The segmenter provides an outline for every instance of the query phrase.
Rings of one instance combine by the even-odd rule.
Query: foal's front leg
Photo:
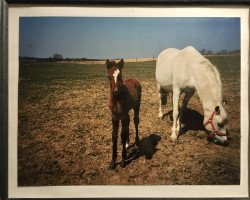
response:
[[[129,127],[130,119],[128,114],[122,117],[122,129],[121,133],[122,145],[122,167],[125,167],[126,164],[125,163],[127,155],[126,146],[126,142],[128,141],[129,133]]]
[[[114,117],[112,117],[112,124],[113,128],[112,135],[112,159],[110,164],[110,168],[113,169],[114,169],[116,165],[115,163],[117,156],[117,141],[119,126],[119,120]]]
[[[172,132],[171,137],[170,135],[171,140],[175,141],[177,138],[177,136],[179,132],[180,125],[178,117],[179,113],[178,108],[178,104],[180,93],[180,89],[176,88],[174,88],[173,91],[173,121]]]

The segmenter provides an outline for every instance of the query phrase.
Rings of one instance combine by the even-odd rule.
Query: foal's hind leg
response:
[[[124,168],[125,164],[127,152],[126,149],[126,142],[128,141],[129,133],[129,127],[130,119],[128,114],[122,117],[122,129],[121,133],[122,145],[122,165]]]
[[[113,169],[115,168],[115,163],[117,156],[117,141],[119,126],[119,120],[118,120],[113,117],[112,120],[113,127],[112,136],[112,159],[110,164],[110,168]]]
[[[163,109],[163,105],[166,105],[167,101],[167,92],[163,90],[161,86],[157,83],[157,88],[159,99],[159,113],[158,118],[162,118],[161,119],[163,118],[163,114],[162,109]]]

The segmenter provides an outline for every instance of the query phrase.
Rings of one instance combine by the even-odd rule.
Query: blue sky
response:
[[[21,17],[20,22],[19,49],[20,56],[41,57],[49,57],[56,53],[60,53],[65,58],[110,58],[124,58],[157,57],[160,52],[167,48],[183,48],[190,45],[199,50],[204,48],[216,51],[223,49],[231,50],[240,49],[240,18],[168,18],[140,18],[98,17]]]

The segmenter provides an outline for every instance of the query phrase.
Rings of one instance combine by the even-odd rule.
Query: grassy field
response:
[[[177,143],[172,143],[169,138],[172,124],[171,120],[167,117],[162,120],[158,119],[158,95],[156,91],[155,72],[155,62],[124,63],[123,78],[134,77],[140,81],[143,90],[140,117],[139,134],[143,148],[142,155],[131,162],[124,168],[118,165],[115,171],[107,170],[111,157],[111,118],[108,106],[109,85],[105,65],[79,65],[60,63],[34,63],[20,62],[18,113],[19,122],[18,129],[18,182],[19,186],[54,185],[98,185],[103,184],[107,185],[118,184],[130,185],[189,184],[197,185],[226,184],[240,184],[240,55],[226,55],[224,56],[209,56],[208,59],[220,70],[223,87],[223,95],[227,103],[225,107],[229,115],[228,130],[231,142],[225,147],[216,145],[207,141],[205,132],[201,130],[189,130],[179,138]],[[196,93],[189,103],[189,123],[197,124],[202,120],[203,111]],[[121,146],[118,141],[118,161],[121,161]],[[130,123],[131,141],[134,137],[134,126]],[[147,160],[143,154],[151,154],[152,158]],[[165,112],[171,111],[171,106],[167,105]],[[159,138],[158,144],[153,142],[154,138]]]

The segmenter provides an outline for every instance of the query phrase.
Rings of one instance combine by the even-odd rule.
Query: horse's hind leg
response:
[[[162,109],[163,109],[163,105],[166,105],[167,101],[167,93],[157,82],[157,88],[159,99],[159,113],[158,118],[163,118],[163,114]]]
[[[122,129],[121,133],[122,145],[122,165],[124,168],[125,164],[127,152],[126,149],[126,142],[128,141],[129,133],[129,127],[130,119],[128,114],[123,117],[122,118]]]
[[[179,113],[178,108],[178,104],[180,93],[180,89],[178,88],[173,88],[173,121],[172,132],[171,137],[170,137],[173,141],[177,139],[177,135],[179,134],[179,121],[178,117]]]

